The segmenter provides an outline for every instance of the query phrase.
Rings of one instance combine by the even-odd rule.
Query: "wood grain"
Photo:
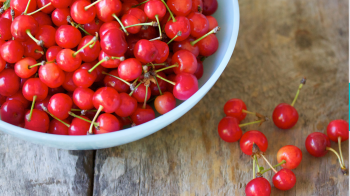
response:
[[[251,126],[246,129],[257,129],[263,132],[269,140],[269,146],[266,155],[276,165],[276,154],[279,148],[289,144],[297,145],[303,151],[303,160],[300,166],[294,171],[297,177],[297,185],[291,190],[283,192],[272,187],[272,195],[305,195],[310,196],[327,195],[348,195],[348,176],[341,175],[336,157],[330,153],[321,158],[311,157],[305,149],[304,142],[308,134],[316,131],[325,132],[328,122],[334,119],[348,119],[348,77],[349,51],[348,0],[308,0],[278,0],[247,0],[240,1],[241,23],[238,41],[230,63],[216,84],[204,98],[189,112],[171,125],[156,133],[139,141],[123,146],[97,151],[95,163],[94,190],[92,195],[240,195],[244,195],[245,186],[252,178],[252,160],[240,151],[239,143],[225,143],[217,135],[217,124],[224,115],[222,107],[229,98],[242,98],[250,109],[270,116],[275,106],[282,102],[291,103],[301,77],[306,76],[308,80],[296,104],[300,116],[299,121],[293,129],[286,131],[277,129],[271,121],[259,127]],[[348,166],[348,142],[342,144],[345,161]],[[266,178],[271,179],[273,173],[269,173]],[[252,116],[244,122],[255,120]],[[337,149],[337,145],[332,143],[333,148]]]

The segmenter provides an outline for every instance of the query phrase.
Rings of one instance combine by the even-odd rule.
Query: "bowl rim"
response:
[[[12,125],[0,120],[0,130],[16,137],[20,136],[19,139],[23,139],[28,141],[62,149],[78,150],[101,149],[121,145],[138,140],[154,133],[169,125],[182,116],[201,100],[201,99],[212,87],[218,79],[226,67],[231,57],[236,44],[239,28],[240,17],[238,0],[233,0],[233,16],[234,18],[228,48],[221,62],[211,76],[195,94],[190,98],[182,103],[171,111],[158,117],[153,120],[138,126],[110,133],[90,136],[78,136],[56,135],[32,131],[28,131],[27,129]],[[131,137],[134,139],[125,139],[122,141],[117,141],[115,145],[104,145],[103,142],[115,140],[119,138],[129,138]],[[170,121],[168,116],[172,116]],[[61,144],[54,144],[59,143]]]

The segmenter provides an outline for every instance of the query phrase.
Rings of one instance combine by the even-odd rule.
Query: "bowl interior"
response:
[[[173,110],[164,115],[160,116],[149,122],[138,126],[107,134],[86,136],[64,136],[41,133],[31,131],[0,121],[0,130],[14,136],[31,142],[53,147],[64,149],[77,150],[83,150],[107,148],[124,144],[143,138],[163,128],[176,120],[184,114],[200,101],[201,98],[207,93],[217,80],[225,68],[232,54],[237,39],[239,26],[239,9],[237,0],[218,0],[219,6],[215,14],[213,15],[217,20],[221,29],[216,35],[219,41],[219,48],[217,52],[204,61],[204,72],[203,76],[199,81],[199,91],[189,99],[183,102],[179,101],[177,103],[178,106]]]

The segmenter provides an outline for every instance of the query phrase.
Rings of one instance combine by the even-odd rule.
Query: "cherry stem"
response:
[[[101,1],[103,0],[98,0],[85,7],[84,8],[85,11],[92,7],[96,4],[100,2]]]
[[[257,178],[256,177],[255,170],[256,161],[255,156],[254,154],[253,163],[253,179]]]
[[[102,74],[104,74],[115,78],[121,81],[130,86],[131,84],[125,80],[121,78],[111,74],[107,73],[103,71]]]
[[[29,68],[27,69],[30,69],[34,67],[42,65],[40,66],[42,66],[46,64],[46,62],[44,61],[41,62],[27,67]]]
[[[73,57],[76,57],[76,55],[87,47],[93,43],[97,43],[96,42],[98,39],[98,34],[96,31],[96,36],[95,36],[85,45],[73,54]]]
[[[162,39],[162,32],[159,20],[159,16],[157,15],[155,15],[156,20],[158,25],[159,31],[159,35],[160,33],[159,38],[160,39]]]
[[[87,32],[84,28],[79,25],[81,24],[77,24],[73,22],[70,16],[67,16],[67,19],[68,23],[72,24],[70,25],[76,28],[78,28],[84,32],[85,34],[90,35],[91,35],[91,34]]]
[[[133,8],[137,7],[148,2],[150,0],[147,0],[145,1],[131,7]]]
[[[169,63],[162,63],[158,64],[148,64],[144,66],[153,66],[151,67],[156,66],[164,66],[168,64]]]
[[[156,73],[169,69],[176,67],[180,67],[179,66],[177,62],[176,64],[163,68],[155,71]]]
[[[125,29],[137,26],[156,26],[159,24],[157,22],[151,21],[153,22],[144,23],[140,23],[127,26],[125,26]]]
[[[154,76],[153,76],[156,81],[156,83],[160,93],[160,95],[164,95],[163,94],[159,85],[157,78]]]
[[[284,161],[283,159],[281,162],[274,166],[272,167],[275,168],[281,165],[286,163],[285,159]],[[266,173],[266,172],[271,170],[271,168],[267,168],[269,169],[264,170],[258,173],[262,174]]]
[[[26,15],[32,15],[38,12],[39,12],[47,7],[51,5],[51,2],[47,4],[35,11],[28,14]]]
[[[182,32],[180,31],[176,34],[178,35],[176,35],[167,43],[168,45],[178,37],[182,35]]]
[[[258,163],[258,160],[255,154],[254,157],[254,158],[256,162],[257,166],[258,173],[260,173],[261,169],[260,171],[260,167]]]
[[[85,34],[90,35],[92,35],[86,31],[83,27],[79,26],[77,27],[85,33]]]
[[[29,0],[26,7],[25,12],[24,10],[23,15],[26,15],[30,4],[31,2],[31,0]]]
[[[128,36],[129,34],[125,28],[123,24],[118,17],[114,14],[111,15],[117,20],[125,34]]]
[[[294,107],[294,105],[299,95],[301,88],[302,90],[303,84],[304,86],[306,82],[306,78],[304,77],[301,81],[298,89],[295,97],[291,105],[292,106]]]
[[[80,116],[75,114],[72,112],[68,112],[68,114],[74,117],[82,120],[89,123],[91,123],[93,122]],[[94,123],[95,126],[99,126],[99,123]]]
[[[92,121],[89,129],[88,134],[93,134],[92,131],[94,124],[98,116],[103,109],[103,107],[104,106],[100,105]]]
[[[346,171],[346,169],[345,164],[344,166],[339,155],[334,149],[330,147],[326,147],[326,150],[333,152],[337,157],[339,161],[340,166],[342,170],[342,171]]]
[[[38,53],[44,55],[44,51],[40,51],[36,49],[35,52],[36,53]]]
[[[11,16],[12,21],[13,21],[15,17],[15,13],[14,9],[11,8],[11,14],[10,12]],[[13,39],[14,41],[14,38]]]
[[[266,158],[262,153],[260,155],[265,161],[274,172],[277,173],[277,171]]]
[[[70,127],[70,124],[66,123],[55,116],[49,112],[47,108],[44,106],[42,106],[42,109],[52,117],[63,124],[68,127]]]
[[[157,77],[173,85],[177,84],[164,78],[157,74]]]
[[[88,110],[74,109],[72,107],[71,111],[79,111],[77,112],[84,111],[89,111],[96,112],[98,110]]]
[[[261,123],[266,121],[266,119],[262,119],[260,120],[251,122],[242,124],[239,124],[239,127],[242,127],[253,124]]]
[[[338,142],[339,152],[342,162],[342,163],[345,167],[345,164],[342,153],[341,146],[341,137],[338,137]]]
[[[146,86],[145,84],[146,90],[145,97],[143,107],[143,109],[146,109],[147,98],[149,85]]]
[[[216,33],[220,30],[220,27],[218,26],[216,27],[212,30],[206,34],[196,40],[195,40],[189,43],[193,46],[206,37],[211,34]]]
[[[132,95],[137,88],[141,85],[141,81],[136,87],[132,89],[131,94],[130,92],[129,96],[133,96]]]
[[[244,113],[256,115],[256,113],[254,112],[252,112],[242,109],[243,114]]]
[[[169,13],[174,23],[175,21],[176,23],[176,20],[173,14],[167,4],[167,3],[164,2],[164,0],[159,0],[162,1]]]
[[[32,103],[30,113],[27,120],[29,123],[31,120],[32,115],[35,104],[35,103],[37,96],[36,94],[35,96],[34,94]]]
[[[38,40],[31,34],[30,29],[27,29],[26,32],[27,34],[37,45],[42,46],[43,44],[43,42]]]
[[[161,37],[157,37],[155,38],[148,40],[150,41],[161,40],[163,38]]]

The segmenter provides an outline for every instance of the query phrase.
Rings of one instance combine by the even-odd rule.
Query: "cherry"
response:
[[[99,19],[96,19],[94,20],[89,23],[83,25],[83,27],[85,30],[86,31],[91,34],[94,35],[99,32],[100,29],[103,24],[103,22],[98,20]]]
[[[65,79],[65,75],[63,71],[54,63],[48,63],[40,67],[38,72],[40,80],[44,83],[49,87],[52,88],[56,88],[60,86],[64,83]]]
[[[35,59],[30,57],[26,57],[16,63],[14,69],[15,73],[21,78],[29,78],[34,75],[37,71],[38,69],[37,65],[41,65],[41,63],[38,64]]]
[[[93,67],[90,63],[83,63],[80,68],[75,71],[73,75],[73,81],[75,85],[79,87],[83,87],[87,88],[91,86],[95,81],[97,77],[97,73],[95,69],[91,72],[88,71]]]
[[[204,70],[203,64],[198,58],[197,61],[197,68],[195,73],[194,74],[198,80],[202,78]]]
[[[24,120],[25,109],[22,103],[18,100],[9,100],[2,104],[0,113],[1,115],[1,120],[10,124],[18,126],[22,124],[23,124]]]
[[[148,122],[154,119],[155,118],[155,114],[152,108],[148,105],[147,104],[145,108],[143,108],[142,104],[139,104],[137,109],[136,110],[130,117],[135,124],[138,125]]]
[[[72,121],[68,131],[68,135],[86,135],[89,129],[90,125],[90,119],[88,117],[84,116],[79,116],[83,119],[78,118],[74,118]],[[84,119],[86,120],[81,120]]]
[[[246,186],[245,191],[246,196],[258,196],[256,195],[263,196],[270,196],[271,192],[271,186],[269,182],[269,181],[262,177],[257,177],[249,182]]]
[[[120,24],[116,21],[110,21],[112,22],[107,22],[100,26],[102,27],[99,29],[99,33],[101,37],[103,37],[107,31],[111,30],[112,29],[117,29],[121,28]]]
[[[38,40],[42,40],[43,42],[44,47],[48,48],[52,46],[56,45],[55,37],[56,31],[57,30],[53,27],[48,25],[44,25],[44,26],[39,27],[39,29],[35,37]]]
[[[152,24],[154,23],[140,23],[140,20],[135,16],[131,14],[125,14],[121,19],[121,21],[128,33],[132,34],[136,34],[140,32],[142,25],[149,24],[153,25]]]
[[[51,17],[53,23],[57,26],[67,25],[68,23],[67,18],[70,14],[70,10],[67,8],[64,8],[60,9],[56,9],[52,12]]]
[[[88,88],[83,88],[79,87],[81,88],[77,88],[74,90],[73,97],[74,104],[80,108],[80,109],[84,110],[88,110],[93,109],[94,105],[93,104],[92,98],[93,100],[94,91]]]
[[[74,72],[65,72],[65,80],[63,84],[62,85],[63,88],[68,91],[72,92],[77,88],[78,88],[74,83],[73,78]]]
[[[144,23],[147,21],[147,16],[144,11],[138,8],[132,8],[129,10],[128,11],[126,15],[130,14],[131,15],[135,16],[139,21],[139,22]]]
[[[300,91],[303,86],[306,82],[306,78],[303,78],[300,83],[297,93],[291,105],[284,103],[282,103],[277,106],[276,107],[273,112],[273,121],[276,126],[281,129],[289,129],[293,127],[297,123],[299,116],[297,111],[294,107],[294,105],[298,97]]]
[[[84,1],[78,0],[80,1],[75,1],[70,7],[70,14],[74,21],[80,24],[86,24],[94,20],[94,19],[96,15],[96,9],[93,3],[90,6],[90,2],[86,1]]]
[[[49,131],[48,129],[47,133],[59,135],[68,135],[69,131],[69,127],[66,126],[66,125],[59,121],[55,119],[53,119],[52,121],[51,119],[49,126]],[[69,122],[69,121],[65,119],[64,121],[63,119],[64,122],[68,124]]]
[[[195,41],[191,42],[192,45],[196,44],[198,46],[199,50],[199,54],[206,57],[209,56],[213,55],[217,50],[219,46],[219,43],[217,37],[213,34],[210,33],[217,32],[218,27],[216,27],[208,33]]]
[[[140,86],[139,84],[132,93],[131,95],[138,101],[136,102],[142,103],[147,102],[150,98],[151,96],[150,87],[145,85],[143,82]]]
[[[101,1],[100,1],[96,4],[97,16],[100,20],[106,22],[110,22],[115,19],[113,15],[117,16],[121,15],[122,7],[122,2],[121,4],[120,0],[103,0]]]
[[[22,14],[22,13],[26,14],[27,12],[29,13],[35,11],[37,5],[35,0],[11,0],[10,5],[11,8],[15,10],[18,14]]]
[[[56,60],[58,66],[63,70],[67,72],[72,72],[76,70],[81,66],[82,60],[82,53],[77,53],[70,49],[63,49],[57,53]]]
[[[297,147],[292,145],[288,145],[283,147],[277,152],[277,161],[280,162],[281,162],[284,160],[286,162],[281,165],[284,168],[291,169],[295,169],[300,163],[302,159],[302,151]]]
[[[203,14],[196,12],[192,12],[192,13],[188,15],[188,17],[191,27],[191,36],[198,38],[206,34],[209,30],[209,22],[207,18]]]
[[[117,108],[115,112],[118,116],[123,117],[127,117],[134,113],[136,111],[137,107],[137,100],[134,98],[130,96],[126,93],[120,93],[120,107]]]
[[[296,177],[294,173],[290,170],[285,168],[283,169],[282,169],[275,174],[272,179],[274,185],[277,189],[285,191],[293,188],[296,183]]]
[[[191,30],[190,22],[189,21],[186,17],[182,16],[178,16],[174,19],[176,20],[171,20],[167,22],[165,28],[165,32],[167,36],[175,41],[182,41],[189,37]]]
[[[30,106],[30,102],[23,96],[22,91],[23,90],[19,90],[18,92],[13,95],[6,98],[6,101],[12,100],[16,100],[21,102],[23,105],[25,109],[28,108],[29,104]]]
[[[197,45],[191,45],[191,42],[195,41],[195,39],[191,37],[188,38],[182,41],[178,42],[174,42],[173,45],[173,52],[176,52],[183,49],[190,51],[195,57],[198,57],[199,55],[199,49]]]
[[[161,92],[163,92],[167,91],[167,83],[166,81],[155,78],[156,82],[157,83],[153,83],[153,81],[150,85],[151,95],[153,96],[157,96],[161,94]],[[166,79],[167,79],[166,75],[164,73],[161,72],[157,73],[157,74]]]
[[[62,48],[58,46],[53,46],[49,48],[48,48],[46,52],[46,60],[49,62],[54,62],[56,61],[56,57],[58,53],[62,50]]]
[[[98,58],[100,51],[100,42],[98,41],[96,36],[93,36],[89,35],[84,37],[83,37],[79,45],[78,46],[78,51],[81,49],[80,53],[83,61],[88,63],[91,62],[92,62]],[[91,42],[91,41],[93,41],[92,45]],[[87,48],[86,46],[87,44],[88,46]],[[82,47],[84,47],[85,45],[85,48]]]
[[[240,99],[234,98],[227,101],[224,106],[224,111],[226,115],[227,116],[231,116],[236,118],[240,121],[244,120],[248,112],[247,109],[246,104]]]
[[[50,0],[53,6],[57,8],[61,8],[60,9],[69,7],[73,2],[72,0],[63,0],[65,1],[59,0]]]
[[[142,71],[142,66],[140,62],[136,59],[132,58],[130,58],[120,63],[120,64],[118,68],[118,74],[121,79],[128,81],[132,81],[139,77],[141,75]]]
[[[168,0],[167,3],[168,6],[173,13],[177,16],[187,16],[190,12],[192,8],[192,0]]]
[[[19,77],[18,77],[13,69],[4,69],[4,70],[0,72],[0,94],[3,96],[9,96],[13,95],[19,90],[20,86],[20,82]]]
[[[192,7],[191,11],[193,12],[197,12],[202,13],[203,9],[203,1],[201,0],[192,0]]]
[[[51,19],[51,16],[48,15],[42,12],[39,12],[32,15],[32,16],[37,22],[39,26],[40,27],[46,25],[53,26],[53,23]]]
[[[7,42],[1,45],[0,52],[1,56],[6,62],[11,63],[15,63],[22,59],[24,53],[24,49],[20,42],[15,40],[10,40],[12,41],[7,41]]]
[[[157,49],[158,53],[155,59],[154,60],[155,63],[162,63],[166,61],[169,55],[169,49],[168,45],[164,42],[159,40],[154,40],[156,41],[152,41],[153,44],[156,49]]]
[[[179,50],[172,56],[172,60],[171,64],[177,64],[178,66],[174,68],[173,68],[175,73],[177,74],[184,73],[194,74],[196,72],[197,68],[197,60],[196,58],[190,51],[186,50]]]
[[[176,82],[173,91],[173,93],[176,98],[180,100],[186,100],[192,96],[192,95],[198,91],[198,81],[194,75],[186,73],[181,73],[177,75],[175,79]],[[156,76],[159,77],[159,75]]]
[[[125,38],[125,37],[122,31],[118,29],[110,29],[102,36],[100,41],[101,43],[101,47],[103,51],[112,56],[123,56],[127,49],[127,44]]]
[[[330,140],[331,140],[338,143],[343,142],[348,140],[349,136],[349,123],[344,120],[340,119],[336,120],[334,120],[329,123],[327,127],[327,134]]]
[[[114,70],[113,70],[107,74],[106,75],[108,76],[105,76],[104,81],[105,86],[114,88],[116,90],[120,93],[124,92],[127,93],[130,91],[130,85],[126,83],[121,80],[120,79],[118,74],[118,70],[116,69]]]
[[[47,97],[48,93],[48,87],[38,78],[29,78],[24,84],[22,90],[23,95],[28,101],[32,101],[35,102],[35,100],[42,101]]]
[[[121,125],[118,119],[118,118],[111,114],[105,113],[99,116],[96,121],[99,125],[94,131],[94,134],[101,134],[113,132],[117,131],[120,129]]]
[[[57,29],[55,37],[57,45],[63,48],[71,49],[77,46],[80,42],[82,38],[80,31],[76,28],[72,26],[68,25],[62,25]]]
[[[217,0],[203,0],[203,14],[206,15],[211,15],[215,13],[218,7],[218,3]]]
[[[46,133],[49,129],[49,125],[50,121],[49,116],[43,111],[36,109],[31,110],[33,111],[27,111],[25,115],[25,124],[24,128],[35,131],[40,132]]]
[[[267,149],[268,145],[268,141],[266,137],[262,132],[254,130],[250,130],[252,131],[246,131],[248,132],[244,133],[240,140],[240,147],[243,153],[247,154],[248,155],[252,155],[252,150],[253,144],[255,144],[259,147],[262,152],[265,152]]]
[[[210,31],[217,27],[218,25],[219,27],[217,20],[216,21],[215,17],[211,16],[206,16],[207,19],[209,23],[209,29],[208,30]]]
[[[24,54],[22,54],[26,57],[31,57],[35,59],[36,60],[40,59],[44,54],[43,48],[33,41],[34,40],[28,39],[27,41],[23,42],[22,41],[22,45],[24,49]]]
[[[176,102],[175,98],[172,93],[168,92],[164,92],[164,93],[156,98],[154,102],[155,108],[159,114],[164,114],[170,111],[176,107]]]
[[[30,38],[31,38],[39,45],[40,45],[39,41],[32,37],[36,35],[38,31],[39,25],[35,19],[31,16],[26,15],[22,15],[17,17],[13,20],[13,21],[11,25],[11,32],[14,38],[17,40],[22,42],[27,40]]]
[[[52,5],[51,0],[37,0],[37,4],[38,8],[40,8],[39,10],[42,10],[40,11],[46,14],[49,14],[56,8]],[[41,8],[45,7],[44,9]]]
[[[51,97],[47,108],[50,113],[56,117],[61,120],[68,118],[69,114],[68,112],[71,111],[73,103],[72,99],[66,94],[62,93],[57,93],[59,94],[56,94]]]
[[[12,21],[6,18],[0,18],[0,39],[3,40],[10,40],[12,38],[11,29],[11,25]]]
[[[158,18],[163,18],[165,16],[166,12],[166,8],[164,4],[159,0],[151,0],[147,2],[144,7],[144,12],[150,20],[155,20],[157,15]]]
[[[315,132],[310,134],[309,134],[307,138],[306,137],[305,145],[308,152],[312,155],[316,157],[321,157],[327,154],[328,153],[327,148],[329,148],[331,145],[329,138],[324,134],[323,133]]]
[[[242,131],[239,126],[239,122],[237,118],[230,116],[226,116],[228,117],[225,117],[219,122],[218,129],[219,136],[225,141],[228,142],[235,142],[239,140],[242,136]]]
[[[136,44],[134,48],[134,55],[138,61],[139,60],[142,63],[146,64],[154,61],[156,58],[158,54],[158,51],[154,44],[150,41],[144,39],[140,39]]]

